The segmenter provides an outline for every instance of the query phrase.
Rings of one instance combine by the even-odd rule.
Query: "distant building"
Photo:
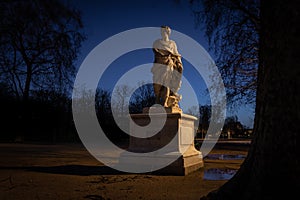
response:
[[[237,121],[232,121],[225,123],[220,137],[223,138],[229,138],[227,139],[236,138],[248,138],[252,136],[252,134],[253,130],[244,127],[241,122]]]
[[[235,138],[248,138],[252,137],[253,131],[253,129],[247,128],[239,121],[238,121],[236,117],[230,117],[225,120],[225,123],[221,132],[220,138],[228,139]],[[197,138],[205,138],[207,134],[207,129],[208,131],[209,124],[205,123],[201,124],[200,122],[197,130],[196,131],[197,134],[196,135]]]

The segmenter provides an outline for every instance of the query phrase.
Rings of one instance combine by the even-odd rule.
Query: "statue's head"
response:
[[[170,36],[171,32],[171,30],[169,26],[161,26],[161,33],[162,37]]]

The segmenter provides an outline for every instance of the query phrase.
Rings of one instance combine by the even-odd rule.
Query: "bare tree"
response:
[[[108,117],[106,116],[110,114],[111,114],[111,107],[110,103],[111,97],[111,93],[109,91],[99,88],[97,88],[96,93],[95,102],[96,112],[103,116],[102,118]]]
[[[204,138],[204,137],[207,133],[207,132],[211,118],[211,105],[202,105],[197,106],[193,106],[189,108],[188,109],[185,113],[188,114],[192,115],[198,118],[195,124],[197,126],[196,129],[198,135],[197,136],[197,137]]]
[[[80,13],[76,10],[58,0],[32,0],[24,1],[13,0],[0,3],[0,75],[1,81],[10,86],[10,92],[19,100],[20,112],[19,110],[20,119],[18,120],[20,129],[16,138],[21,138],[20,141],[23,140],[25,135],[29,136],[32,131],[32,111],[30,102],[33,97],[32,91],[55,91],[55,93],[66,94],[70,91],[71,86],[75,73],[75,68],[74,63],[77,57],[82,42],[85,38],[81,30],[83,26],[81,20]]]
[[[115,88],[115,92],[113,92],[112,96],[111,105],[112,103],[112,108],[115,114],[120,117],[128,117],[124,115],[129,112],[129,101],[130,95],[133,89],[130,86],[126,85],[120,85]],[[128,112],[127,111],[128,109]]]
[[[196,117],[199,117],[199,110],[200,110],[198,106],[195,105],[190,107],[184,112],[187,114],[192,115]]]
[[[155,104],[155,96],[153,86],[153,84],[146,84],[143,82],[139,82],[141,83],[138,83],[139,88],[135,90],[130,100],[130,113],[141,113],[143,110],[143,108],[150,107],[154,104]]]
[[[251,104],[255,103],[255,99],[257,83],[257,77],[259,42],[260,22],[260,17],[259,0],[221,0],[191,0],[191,6],[195,19],[196,25],[204,25],[205,33],[209,40],[210,47],[214,52],[217,58],[216,62],[222,74],[227,91],[228,99],[233,106],[242,102],[245,103]]]
[[[17,98],[27,101],[30,95],[30,91],[34,89],[38,90],[48,88],[46,89],[59,90],[60,92],[69,91],[75,71],[74,62],[77,57],[81,44],[85,37],[80,30],[83,26],[81,21],[80,12],[65,5],[61,1],[53,0],[37,0],[21,1],[14,0],[1,2],[0,23],[0,75],[1,79],[10,85],[12,91]]]

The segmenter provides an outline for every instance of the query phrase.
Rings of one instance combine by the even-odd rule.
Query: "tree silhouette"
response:
[[[277,1],[261,1],[261,20],[260,51],[258,74],[258,86],[256,102],[256,112],[254,126],[254,137],[247,157],[239,170],[232,179],[227,182],[220,188],[201,199],[288,199],[292,199],[297,195],[299,186],[299,159],[296,148],[297,135],[300,131],[297,123],[300,119],[300,108],[299,104],[300,100],[299,90],[300,84],[299,79],[300,73],[300,69],[298,65],[300,61],[298,54],[300,45],[300,41],[298,33],[299,13],[299,3],[296,1],[283,2]]]
[[[74,76],[75,69],[74,62],[77,57],[81,44],[85,37],[79,30],[83,27],[79,12],[64,5],[61,1],[53,0],[49,0],[43,1],[39,0],[19,1],[14,0],[1,2],[0,23],[0,75],[2,80],[9,84],[17,98],[27,101],[30,95],[32,89],[46,89],[58,90],[61,92],[68,90]]]
[[[257,71],[259,60],[258,61],[259,43],[260,21],[259,12],[260,14],[259,0],[253,0],[249,1],[245,0],[190,0],[196,23],[197,26],[203,24],[205,25],[204,29],[209,41],[210,47],[214,52],[217,58],[216,63],[222,73],[228,97],[227,99],[231,102],[231,105],[239,104],[241,102],[251,104],[255,102],[256,89],[257,85]]]
[[[24,1],[13,0],[1,2],[0,7],[0,81],[10,88],[7,92],[13,94],[19,103],[14,105],[18,107],[14,123],[18,125],[17,138],[21,138],[20,141],[24,140],[24,136],[32,134],[33,129],[38,128],[32,126],[34,116],[44,114],[43,110],[38,111],[35,98],[38,94],[42,99],[46,95],[53,94],[57,97],[67,95],[70,90],[75,73],[75,67],[74,63],[78,55],[81,44],[85,37],[81,30],[83,27],[80,14],[78,11],[58,0],[32,0]],[[8,106],[3,112],[4,116],[10,114],[11,110]],[[59,106],[56,101],[51,102],[58,110]],[[34,91],[45,91],[37,93]],[[47,117],[43,116],[46,121]],[[64,111],[62,107],[60,111]]]
[[[143,112],[143,108],[150,107],[155,104],[155,96],[153,86],[152,84],[146,84],[142,82],[138,84],[140,85],[139,86],[138,89],[136,89],[130,99],[130,103],[129,110],[130,108],[130,113],[141,113]]]
[[[201,105],[197,106],[192,106],[184,113],[192,115],[198,118],[197,122],[196,120],[197,137],[202,138],[204,138],[207,133],[207,132],[211,118],[211,105]]]

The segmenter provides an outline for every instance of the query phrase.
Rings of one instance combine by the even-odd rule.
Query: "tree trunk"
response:
[[[260,62],[258,80],[258,85],[256,111],[254,129],[254,138],[247,157],[239,170],[235,176],[216,191],[212,192],[202,199],[281,199],[294,199],[293,194],[297,198],[298,189],[300,184],[299,179],[299,163],[296,151],[296,136],[299,131],[300,113],[300,108],[299,104],[300,100],[300,86],[299,82],[300,74],[299,58],[300,46],[299,34],[296,30],[298,26],[299,8],[299,3],[295,1],[267,1],[265,0],[261,2],[261,31]]]

